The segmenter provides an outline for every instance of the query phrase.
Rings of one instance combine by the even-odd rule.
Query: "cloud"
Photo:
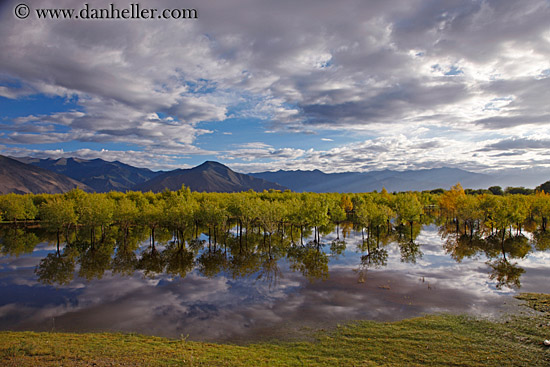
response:
[[[177,151],[169,149],[151,149],[150,151],[120,150],[103,150],[81,149],[70,151],[65,151],[61,149],[54,149],[46,150],[6,147],[0,147],[5,155],[16,157],[32,157],[44,159],[49,158],[57,159],[74,157],[84,159],[93,159],[100,158],[107,161],[118,161],[138,167],[149,168],[155,170],[168,170],[180,168],[191,168],[191,165],[182,164],[179,159],[186,154],[201,155],[211,154],[212,152],[200,150],[190,145],[187,150],[180,148]]]
[[[511,138],[509,139],[505,139],[488,145],[479,151],[491,151],[500,150],[504,151],[518,149],[537,149],[550,150],[550,139],[541,139],[519,138]]]
[[[160,148],[200,152],[198,141],[211,130],[200,125],[242,118],[257,119],[267,132],[314,133],[323,130],[369,133],[374,140],[398,133],[413,139],[423,139],[418,132],[456,144],[449,147],[458,152],[471,140],[448,140],[446,135],[470,130],[482,135],[498,130],[501,138],[511,138],[516,128],[524,125],[546,127],[550,124],[550,47],[550,4],[545,0],[428,1],[342,2],[281,0],[275,4],[250,0],[188,2],[200,12],[199,20],[96,21],[17,19],[11,15],[16,2],[6,2],[0,25],[0,49],[0,95],[13,100],[35,94],[72,99],[78,107],[73,111],[57,111],[37,116],[22,115],[2,125],[1,143],[11,145],[71,142],[124,143],[149,151]],[[229,148],[219,147],[218,155],[247,161],[301,157],[302,149],[282,147],[225,153]],[[68,0],[61,2],[31,2],[31,7],[82,7],[81,2]],[[141,4],[155,8],[181,6],[176,0]],[[324,163],[335,150],[311,159],[311,164]],[[412,162],[412,156],[405,166],[422,166],[426,160]],[[374,157],[366,157],[380,163],[378,167],[393,166]],[[344,154],[350,149],[341,144],[340,151]],[[99,1],[94,6],[106,6],[109,2]],[[486,162],[478,161],[471,166],[483,166]],[[373,145],[366,150],[382,149]]]
[[[305,151],[301,149],[285,148],[276,149],[264,143],[250,143],[242,145],[244,148],[229,151],[220,156],[221,159],[230,160],[240,159],[245,161],[266,160],[264,159],[275,160],[282,160],[289,161],[297,159],[304,155]],[[242,167],[237,164],[236,166]]]

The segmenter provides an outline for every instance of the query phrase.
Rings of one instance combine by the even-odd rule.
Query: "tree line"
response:
[[[344,222],[351,222],[368,236],[378,236],[399,226],[408,226],[412,239],[414,223],[423,223],[436,216],[472,232],[478,229],[492,233],[515,230],[518,234],[525,230],[532,232],[537,228],[546,232],[550,215],[550,195],[541,190],[529,195],[517,194],[500,195],[491,193],[469,194],[458,184],[449,190],[417,192],[389,193],[384,189],[380,192],[353,194],[327,193],[297,193],[273,190],[261,192],[219,193],[206,193],[192,192],[183,186],[180,190],[157,193],[130,192],[87,193],[77,188],[64,194],[9,194],[0,196],[0,215],[3,221],[15,223],[36,223],[68,240],[71,232],[78,228],[88,228],[91,243],[103,239],[110,227],[116,225],[127,231],[130,227],[138,225],[149,227],[154,241],[154,233],[160,227],[172,230],[176,238],[182,239],[184,231],[194,227],[196,237],[203,231],[214,243],[230,230],[236,229],[241,237],[251,227],[260,229],[270,239],[275,232],[290,228],[289,235],[294,236],[294,229],[301,233],[291,241],[302,240],[304,229],[313,229],[315,240],[319,241],[322,227],[332,224],[339,225]]]
[[[458,184],[449,190],[438,192],[418,192],[390,193],[386,191],[356,194],[324,193],[299,193],[275,191],[230,193],[197,193],[183,187],[177,191],[165,191],[157,194],[136,192],[87,193],[77,189],[64,194],[15,195],[11,194],[0,196],[0,213],[6,224],[0,235],[2,253],[15,255],[30,251],[45,238],[57,245],[57,251],[48,255],[37,269],[38,277],[47,282],[63,282],[70,279],[78,261],[80,275],[87,278],[101,275],[108,268],[122,272],[140,270],[153,274],[165,271],[183,276],[196,265],[204,275],[211,276],[226,268],[237,275],[255,272],[268,279],[276,279],[278,258],[287,257],[292,269],[312,278],[328,277],[328,255],[320,249],[328,244],[333,257],[341,254],[347,245],[343,239],[353,230],[362,234],[359,278],[364,279],[367,269],[385,265],[388,254],[385,248],[389,243],[397,243],[403,262],[414,262],[423,255],[415,240],[423,224],[437,223],[446,249],[457,262],[481,252],[494,261],[489,263],[499,284],[519,285],[520,268],[508,260],[523,257],[532,249],[522,231],[531,232],[536,248],[544,250],[550,247],[550,231],[546,231],[550,208],[550,196],[542,190],[530,195],[480,193],[470,194]],[[135,251],[148,237],[149,247],[137,258]],[[336,231],[336,239],[328,243],[322,237]],[[156,241],[162,242],[163,250],[157,250]],[[66,243],[61,252],[60,243]]]

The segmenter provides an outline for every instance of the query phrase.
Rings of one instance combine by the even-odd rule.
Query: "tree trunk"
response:
[[[60,255],[60,248],[59,250],[60,242],[60,231],[61,230],[57,229],[57,234],[56,232],[57,238],[57,251],[59,257]]]

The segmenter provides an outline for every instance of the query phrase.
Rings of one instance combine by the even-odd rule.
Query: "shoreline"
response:
[[[11,332],[7,331],[0,332],[0,362],[8,366],[80,366],[85,365],[108,366],[113,365],[132,366],[228,365],[232,366],[263,365],[330,365],[335,363],[353,365],[399,365],[524,366],[546,366],[550,361],[550,349],[542,344],[550,335],[550,296],[545,294],[523,293],[517,296],[524,304],[525,310],[537,310],[524,315],[511,314],[499,321],[491,321],[464,315],[431,315],[392,322],[362,321],[347,322],[333,330],[311,330],[310,341],[290,341],[278,340],[254,342],[244,344],[196,342],[135,334],[101,333]]]

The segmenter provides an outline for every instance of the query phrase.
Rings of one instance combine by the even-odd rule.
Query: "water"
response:
[[[474,253],[458,262],[446,250],[438,228],[432,225],[423,228],[413,243],[390,241],[387,245],[371,243],[370,250],[362,245],[362,234],[351,231],[347,236],[345,250],[339,254],[331,243],[336,240],[335,232],[322,237],[323,246],[296,246],[292,251],[282,250],[274,242],[271,252],[263,245],[250,256],[237,260],[226,247],[220,245],[209,252],[206,243],[196,254],[190,251],[178,252],[176,247],[169,247],[168,240],[159,241],[152,252],[149,240],[139,242],[139,248],[126,254],[112,246],[100,246],[72,255],[72,261],[59,262],[55,241],[21,245],[20,256],[0,256],[0,330],[19,330],[86,332],[110,331],[131,332],[194,340],[235,342],[274,338],[294,338],[313,330],[328,328],[347,321],[363,319],[389,321],[436,313],[465,313],[485,317],[495,317],[517,306],[513,297],[518,291],[550,293],[549,276],[550,252],[530,250],[523,258],[508,255],[507,264],[515,264],[510,271],[519,276],[499,285],[495,272],[488,262],[502,262],[502,256],[497,253],[489,259],[486,252]],[[9,236],[4,233],[3,248],[9,247],[6,240]],[[237,244],[234,239],[230,247],[237,253]],[[61,248],[59,255],[70,253],[68,249]],[[517,279],[522,284],[520,288],[513,282]]]

